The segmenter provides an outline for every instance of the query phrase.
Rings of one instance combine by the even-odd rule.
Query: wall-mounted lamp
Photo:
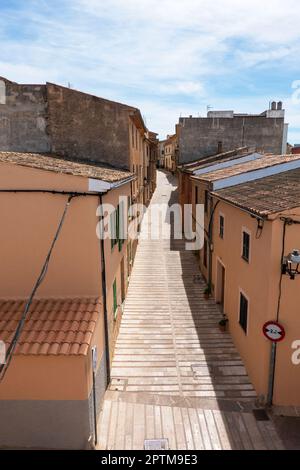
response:
[[[296,249],[295,248],[292,252],[285,257],[284,258],[282,266],[282,274],[286,274],[290,276],[290,279],[295,280],[296,275],[299,275],[300,273],[299,267],[300,263],[300,250]]]

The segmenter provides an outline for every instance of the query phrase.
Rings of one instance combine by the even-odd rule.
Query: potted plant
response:
[[[222,319],[222,320],[219,321],[219,327],[222,332],[225,332],[226,331],[226,327],[228,322],[228,320],[225,315],[224,315]]]
[[[209,285],[208,284],[204,291],[204,296],[206,300],[208,300],[211,294],[211,286]]]

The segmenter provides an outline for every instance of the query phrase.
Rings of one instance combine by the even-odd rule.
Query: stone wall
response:
[[[268,118],[264,116],[234,116],[234,118],[180,118],[179,125],[176,127],[179,135],[179,163],[183,163],[193,161],[202,157],[213,155],[218,153],[218,143],[222,141],[222,151],[225,152],[237,148],[246,146],[251,147],[256,147],[267,152],[278,154],[282,154],[282,145],[284,129],[284,118]]]
[[[52,152],[75,159],[86,160],[108,164],[120,168],[129,169],[129,116],[131,108],[71,89],[47,83],[48,117],[49,128],[52,144]]]
[[[47,115],[46,86],[42,85],[19,85],[9,81],[0,77],[1,98],[0,101],[0,151],[7,151],[34,152],[49,152],[51,147],[50,143],[50,139],[47,133]]]
[[[66,157],[79,160],[87,160],[125,169],[130,169],[129,156],[129,115],[134,112],[134,108],[77,91],[72,89],[48,83],[44,85],[25,85],[14,83],[0,77],[0,151],[36,152],[40,153],[51,152]]]

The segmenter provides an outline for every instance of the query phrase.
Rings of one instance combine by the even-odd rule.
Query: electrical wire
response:
[[[38,289],[44,280],[47,273],[49,264],[53,250],[57,241],[63,225],[72,199],[77,196],[73,194],[69,196],[62,216],[60,221],[55,235],[46,258],[39,276],[34,286],[27,302],[23,313],[16,330],[14,336],[6,353],[5,363],[0,366],[0,383],[4,378],[6,373],[12,359],[14,351],[16,347],[21,334],[33,300],[36,293]]]

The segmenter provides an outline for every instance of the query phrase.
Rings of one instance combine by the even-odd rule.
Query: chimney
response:
[[[271,104],[271,110],[276,110],[277,108],[277,104],[274,100]]]
[[[218,143],[218,147],[217,154],[221,154],[223,151],[223,145],[222,141],[219,141]]]
[[[283,105],[282,101],[279,101],[277,104],[277,110],[282,110],[283,109]]]

